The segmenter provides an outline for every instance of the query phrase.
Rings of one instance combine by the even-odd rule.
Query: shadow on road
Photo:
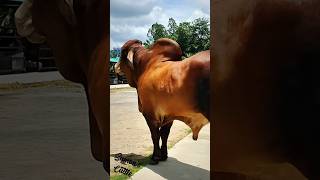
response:
[[[197,179],[210,179],[210,171],[205,169],[204,169],[194,166],[181,162],[175,158],[169,157],[168,157],[167,161],[159,162],[159,164],[157,165],[150,165],[148,164],[150,160],[151,156],[145,156],[139,155],[132,153],[129,154],[122,154],[122,157],[138,162],[139,162],[140,165],[144,166],[164,178],[169,180],[174,179],[174,180],[185,179],[189,180],[188,179],[192,180]],[[111,154],[111,157],[116,157],[117,154]]]

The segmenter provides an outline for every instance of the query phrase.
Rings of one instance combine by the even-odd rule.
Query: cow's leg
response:
[[[96,120],[93,114],[91,109],[89,109],[89,117],[90,133],[91,151],[94,158],[99,161],[103,161],[103,153],[102,140],[102,136],[97,124]]]
[[[151,135],[154,147],[153,154],[151,159],[150,164],[158,164],[158,161],[161,160],[161,152],[159,144],[160,136],[160,132],[158,128],[159,127],[152,126],[154,127],[151,127],[149,126],[151,133]]]
[[[102,136],[97,124],[96,119],[93,113],[91,105],[91,100],[89,94],[88,89],[86,85],[84,85],[88,103],[89,115],[90,136],[91,150],[91,152],[94,158],[99,161],[103,161],[103,155],[102,140]]]
[[[97,126],[94,118],[90,118],[90,135],[91,145],[92,153],[95,159],[99,161],[101,161],[103,160],[102,141],[102,137],[100,132]]]
[[[153,118],[149,118],[149,117],[145,115],[146,120],[150,130],[153,143],[154,146],[153,153],[152,157],[149,163],[149,164],[153,165],[158,164],[158,163],[161,158],[161,152],[159,144],[160,136],[159,126],[155,122]]]
[[[172,127],[173,122],[170,123],[165,125],[166,126],[161,127],[160,131],[161,141],[162,141],[161,148],[161,157],[160,161],[164,161],[166,160],[168,156],[167,149],[167,142],[171,127]]]

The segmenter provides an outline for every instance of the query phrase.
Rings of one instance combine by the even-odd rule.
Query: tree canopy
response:
[[[155,41],[160,38],[170,38],[178,42],[184,54],[188,56],[192,55],[200,51],[207,50],[210,48],[210,27],[209,20],[205,18],[198,18],[191,22],[182,22],[178,24],[176,22],[173,18],[169,18],[167,29],[164,25],[158,23],[154,23],[150,28],[147,34],[148,38],[144,44],[147,48]]]

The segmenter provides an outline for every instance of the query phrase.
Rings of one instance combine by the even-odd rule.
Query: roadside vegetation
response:
[[[161,38],[169,38],[175,40],[180,46],[183,52],[185,57],[188,57],[192,55],[201,51],[208,50],[210,49],[210,24],[208,19],[204,18],[198,18],[191,22],[182,22],[178,24],[176,22],[173,18],[169,18],[168,25],[166,28],[164,25],[158,23],[154,23],[149,29],[147,34],[148,38],[144,43],[145,46],[148,47],[155,41]]]

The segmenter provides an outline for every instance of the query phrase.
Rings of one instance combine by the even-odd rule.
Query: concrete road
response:
[[[88,121],[88,110],[83,89],[79,87],[44,87],[40,88],[33,88],[8,91],[0,91],[0,179],[3,180],[93,180],[102,180],[106,179],[106,175],[100,162],[94,160],[91,154],[90,147]]]

